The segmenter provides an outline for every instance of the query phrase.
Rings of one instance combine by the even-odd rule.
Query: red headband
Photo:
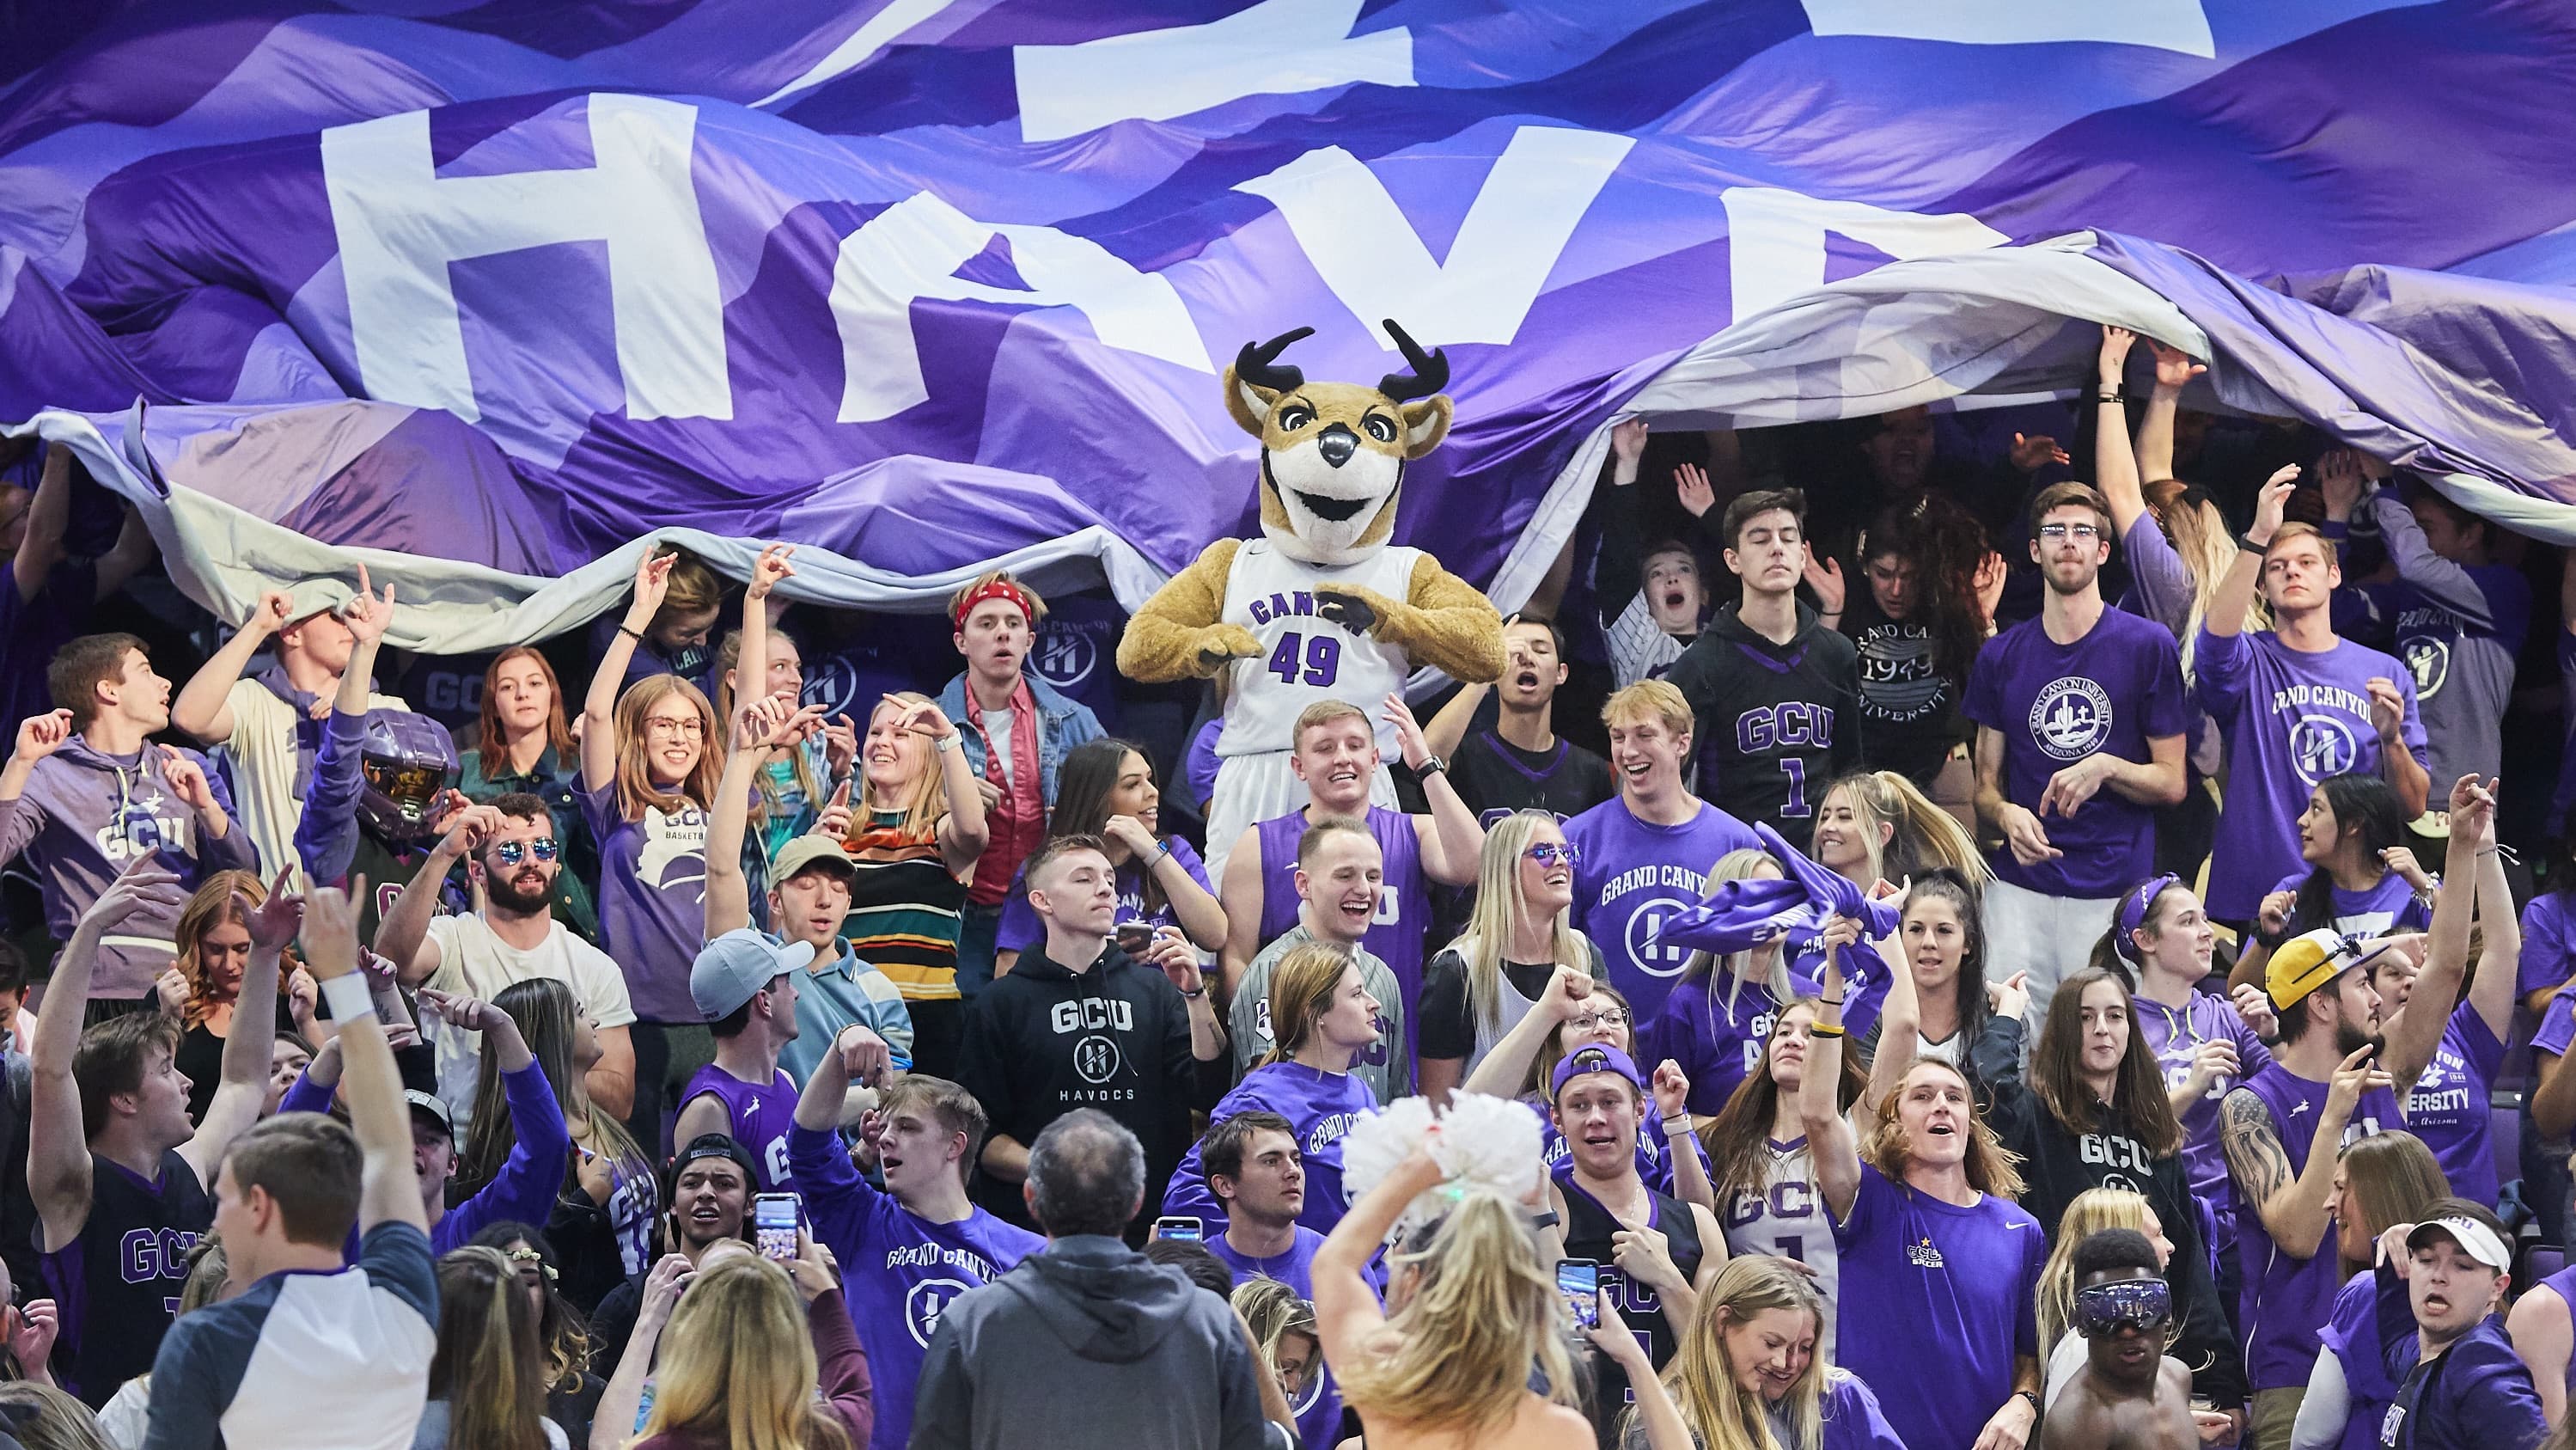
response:
[[[1025,617],[1033,622],[1035,613],[1030,595],[1021,586],[1007,580],[995,579],[972,588],[958,600],[953,612],[954,626],[961,630],[966,619],[976,606],[985,601],[996,599],[1008,600],[1018,606]]]

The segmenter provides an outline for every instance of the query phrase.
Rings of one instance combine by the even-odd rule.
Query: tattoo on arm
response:
[[[2223,1105],[2222,1146],[2231,1175],[2248,1208],[2259,1208],[2296,1178],[2267,1108],[2254,1093],[2240,1089],[2229,1094]]]

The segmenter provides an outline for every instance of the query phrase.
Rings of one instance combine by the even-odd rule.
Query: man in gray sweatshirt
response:
[[[102,634],[78,637],[58,651],[48,671],[48,687],[59,709],[20,723],[13,754],[0,772],[0,865],[25,854],[41,880],[48,931],[67,940],[77,922],[133,858],[148,850],[191,891],[214,871],[254,868],[254,848],[232,818],[229,793],[198,752],[151,743],[148,736],[169,726],[172,684],[153,670],[141,641],[130,634]],[[131,1001],[145,997],[173,959],[177,908],[134,914],[100,941],[93,998]]]
[[[957,1297],[939,1319],[919,1381],[910,1450],[1013,1450],[1031,1443],[1036,1427],[1053,1450],[1272,1450],[1285,1434],[1265,1420],[1252,1350],[1230,1306],[1172,1269],[1128,1249],[1120,1236],[1144,1200],[1144,1152],[1136,1136],[1105,1114],[1085,1107],[1058,1118],[1039,1133],[1030,1150],[1025,1193],[1032,1216],[1049,1235],[1049,1246],[997,1280]]]

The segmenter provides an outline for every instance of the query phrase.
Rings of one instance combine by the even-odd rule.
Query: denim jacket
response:
[[[1023,673],[1039,711],[1038,733],[1042,797],[1050,808],[1057,798],[1059,769],[1066,754],[1075,747],[1105,734],[1090,708],[1065,696],[1037,675]],[[966,727],[966,677],[962,672],[945,686],[936,703],[958,728],[969,767],[980,777],[986,769],[984,742],[976,731]]]

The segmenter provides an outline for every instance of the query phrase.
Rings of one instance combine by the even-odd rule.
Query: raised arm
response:
[[[1417,1146],[1393,1171],[1357,1200],[1316,1251],[1309,1269],[1320,1345],[1327,1364],[1349,1366],[1366,1355],[1368,1338],[1385,1325],[1386,1317],[1377,1292],[1364,1273],[1409,1203],[1442,1182],[1445,1175],[1424,1146]]]
[[[2104,323],[2097,364],[2095,447],[2096,455],[2096,482],[2110,506],[2115,532],[2125,538],[2134,522],[2147,511],[2138,461],[2132,451],[2125,405],[2121,396],[2127,359],[2137,336],[2127,329]]]
[[[392,616],[395,588],[389,582],[380,601],[372,592],[367,568],[359,565],[359,590],[341,615],[352,636],[351,651],[337,688],[294,833],[295,855],[315,882],[341,882],[351,869],[359,839],[358,809],[363,790],[363,738],[375,661]]]
[[[1431,879],[1449,886],[1470,886],[1477,880],[1484,834],[1473,813],[1458,796],[1445,769],[1421,777],[1423,793],[1431,812],[1427,820],[1417,817],[1413,823],[1419,843],[1422,869]],[[1419,725],[1400,695],[1389,694],[1383,703],[1383,717],[1394,724],[1399,747],[1408,768],[1419,772],[1432,754]]]
[[[92,1162],[84,1129],[81,1096],[72,1073],[101,938],[138,916],[168,918],[184,905],[188,895],[176,875],[159,865],[155,851],[136,856],[83,915],[57,959],[47,993],[52,1009],[39,1014],[31,1042],[28,1185],[41,1221],[40,1249],[50,1254],[68,1246],[83,1231],[92,1198]]]
[[[1125,846],[1134,860],[1146,864],[1147,874],[1161,886],[1174,918],[1193,946],[1203,951],[1218,951],[1229,943],[1228,918],[1216,895],[1191,874],[1166,843],[1154,837],[1136,817],[1113,814],[1105,824],[1102,835]]]
[[[741,865],[750,802],[757,773],[768,760],[820,729],[822,706],[796,707],[782,695],[748,696],[737,690],[735,717],[729,724],[730,742],[710,819],[706,848],[705,930],[708,938],[751,925],[750,887]]]
[[[65,556],[64,538],[68,528],[71,452],[68,447],[37,441],[45,451],[39,482],[26,513],[21,543],[8,564],[21,603],[33,602],[43,591],[51,573]]]
[[[934,700],[899,706],[904,712],[901,724],[908,730],[928,737],[934,749],[933,768],[941,772],[948,799],[948,812],[940,827],[939,842],[946,865],[962,879],[970,873],[991,839],[980,779],[967,760],[956,728]]]
[[[745,589],[743,622],[734,674],[733,703],[738,710],[745,701],[767,696],[768,637],[775,615],[783,611],[784,600],[772,603],[774,585],[796,573],[789,561],[796,548],[792,545],[773,543],[763,547]]]
[[[2499,1044],[2507,1040],[2513,1012],[2521,946],[2521,927],[2495,835],[2494,797],[2497,781],[2490,780],[2482,789],[2488,799],[2483,809],[2474,858],[2478,918],[2483,924],[2480,950],[2467,991],[2467,997]],[[2463,827],[2459,814],[2451,817],[2454,833]]]
[[[402,1222],[427,1232],[425,1211],[413,1165],[413,1146],[401,1080],[383,1030],[371,1008],[362,1005],[365,985],[360,969],[356,927],[359,914],[349,892],[325,886],[315,890],[308,909],[304,943],[306,960],[339,1021],[343,1077],[342,1096],[363,1155],[362,1190],[358,1227],[361,1234],[384,1222]],[[363,896],[364,877],[354,879],[351,891]]]
[[[1593,981],[1582,968],[1559,963],[1536,1004],[1487,1053],[1459,1090],[1507,1099],[1520,1097],[1542,1046],[1574,1013],[1591,994]]]
[[[583,788],[597,792],[615,780],[617,753],[613,715],[635,647],[661,607],[678,553],[656,555],[648,548],[638,565],[632,595],[624,617],[602,655],[585,697],[581,735],[581,768]]]
[[[1445,759],[1453,759],[1466,738],[1476,712],[1492,689],[1490,684],[1469,683],[1461,685],[1421,729],[1429,752]]]
[[[1839,961],[1840,947],[1854,937],[1848,918],[1837,918],[1826,930],[1827,951],[1821,1004],[1818,1008],[1798,1096],[1799,1113],[1818,1187],[1834,1220],[1846,1220],[1854,1208],[1862,1176],[1857,1141],[1837,1099],[1846,1040],[1840,1017],[1845,988]],[[1881,1050],[1879,1058],[1909,1055]],[[1904,978],[1909,971],[1901,965],[1893,975]],[[1843,940],[1834,941],[1839,929]]]
[[[2259,587],[2264,565],[2262,554],[2251,548],[2241,548],[2219,584],[2204,615],[2202,627],[2210,635],[2230,639],[2243,631]],[[2244,536],[2245,543],[2265,547],[2282,525],[2286,501],[2296,485],[2299,470],[2296,465],[2286,465],[2271,475],[2259,492],[2254,523]]]
[[[2191,379],[2208,371],[2205,365],[2192,360],[2187,354],[2153,339],[2146,340],[2154,356],[2156,381],[2139,425],[2135,463],[2138,478],[2146,484],[2173,477],[2173,441],[2181,391]]]
[[[2411,677],[2402,681],[2377,676],[2366,682],[2372,721],[2380,742],[2380,774],[2398,796],[2407,820],[2421,816],[2429,804],[2431,784],[2428,770],[2404,737],[2406,719],[2417,712]]]
[[[195,1135],[178,1151],[209,1185],[230,1142],[260,1119],[270,1081],[277,1018],[272,1005],[278,996],[282,951],[294,940],[305,915],[305,899],[290,889],[290,872],[281,869],[263,901],[254,908],[237,892],[232,906],[244,915],[252,941],[237,1000],[245,1006],[236,1012],[221,1055],[220,1080]],[[410,1167],[408,1127],[404,1131],[404,1167]],[[338,1035],[346,1036],[348,1024],[340,1022]],[[351,960],[355,961],[354,929]]]
[[[1635,487],[1649,431],[1644,419],[1631,417],[1616,423],[1611,431],[1612,470],[1608,488],[1597,493],[1601,536],[1596,552],[1592,582],[1601,625],[1613,623],[1642,590],[1643,506]]]
[[[227,696],[258,649],[287,624],[292,605],[288,594],[275,590],[264,592],[244,623],[188,682],[171,702],[172,725],[203,743],[214,744],[229,740],[236,726]]]
[[[103,601],[115,595],[138,573],[150,565],[157,554],[157,546],[139,510],[129,503],[117,538],[108,553],[97,560],[94,572],[94,598]]]
[[[372,945],[377,954],[394,963],[399,985],[412,988],[429,979],[441,965],[441,951],[428,934],[428,924],[437,911],[445,882],[456,863],[468,857],[502,823],[498,812],[488,805],[476,805],[459,812],[380,920]]]
[[[2366,1046],[2346,1057],[2334,1073],[2329,1095],[2315,1125],[2306,1164],[2293,1176],[2270,1112],[2256,1095],[2241,1086],[2230,1093],[2222,1107],[2222,1147],[2242,1205],[2254,1205],[2268,1236],[2293,1258],[2308,1259],[2316,1255],[2327,1233],[2333,1176],[2342,1134],[2360,1094],[2371,1088],[2391,1086],[2389,1075],[2369,1063],[2375,1049]]]
[[[1876,1049],[1869,1065],[1869,1078],[1861,1104],[1862,1121],[1875,1122],[1878,1105],[1895,1092],[1913,1056],[1920,1029],[1920,1002],[1909,955],[1903,951],[1900,939],[1897,949],[1881,953],[1889,965],[1890,985],[1880,1011]]]

